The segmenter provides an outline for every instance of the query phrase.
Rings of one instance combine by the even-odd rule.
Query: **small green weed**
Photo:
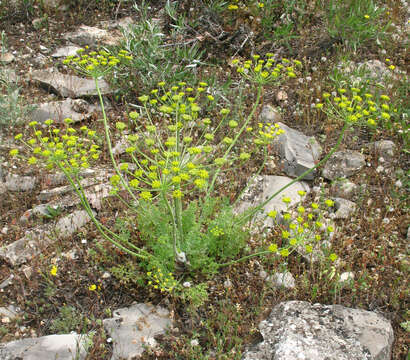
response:
[[[83,322],[83,317],[81,313],[74,307],[65,305],[60,308],[58,317],[51,322],[50,329],[53,333],[60,334],[66,334],[72,331],[77,331],[79,327]]]
[[[24,104],[24,101],[20,95],[20,87],[16,83],[11,77],[11,72],[8,70],[0,66],[0,126],[9,126],[15,124],[22,123],[29,114],[35,107],[31,105]]]
[[[355,51],[360,47],[372,41],[383,41],[386,36],[389,23],[384,21],[383,16],[385,9],[372,0],[331,0],[325,3],[325,13],[327,20],[328,33],[333,38],[339,38],[343,40],[345,44]]]
[[[143,2],[139,7],[135,5],[135,8],[140,15],[140,19],[138,23],[129,27],[124,32],[124,40],[121,45],[121,49],[125,49],[133,57],[132,60],[114,73],[111,78],[112,83],[117,87],[123,96],[128,97],[136,95],[136,89],[140,92],[147,91],[152,85],[162,81],[173,83],[184,80],[189,82],[195,80],[195,69],[201,64],[201,60],[202,53],[196,44],[167,43],[163,40],[165,36],[157,23],[149,18]],[[174,27],[175,32],[181,30]],[[178,27],[183,27],[184,21]]]

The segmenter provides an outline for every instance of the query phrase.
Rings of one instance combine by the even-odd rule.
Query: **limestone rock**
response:
[[[15,60],[15,56],[13,54],[9,53],[1,53],[1,48],[0,51],[0,63],[4,64],[8,64],[14,61]]]
[[[36,177],[28,176],[21,176],[13,174],[8,174],[5,179],[5,187],[10,191],[30,191],[34,189],[37,183],[37,181]]]
[[[114,317],[103,321],[105,329],[113,340],[113,354],[111,360],[118,360],[122,359],[131,360],[143,353],[145,345],[155,346],[156,342],[154,337],[164,333],[167,327],[171,325],[168,310],[161,307],[155,307],[151,305],[142,303],[138,303],[131,306],[132,307],[118,309],[113,312]]]
[[[393,160],[395,155],[396,147],[396,146],[393,141],[387,140],[380,140],[382,141],[377,141],[371,144],[370,146],[373,151],[379,156],[384,158],[384,160],[389,161]]]
[[[332,184],[331,188],[331,192],[334,196],[344,198],[350,200],[356,195],[361,192],[360,191],[360,187],[347,179],[336,179]]]
[[[262,122],[267,123],[271,123],[273,124],[282,121],[282,117],[281,115],[273,106],[269,105],[264,105],[259,116],[259,121]]]
[[[347,284],[352,281],[354,280],[355,276],[353,272],[343,272],[340,276],[338,283],[343,285]]]
[[[71,99],[69,98],[62,101],[58,101],[45,103],[37,105],[37,107],[30,116],[30,120],[34,120],[40,123],[44,123],[47,119],[51,119],[58,123],[63,123],[64,118],[71,118],[74,122],[78,122],[90,118],[93,112],[99,108],[97,106],[89,104],[88,102],[82,99]]]
[[[11,320],[17,317],[20,311],[20,310],[13,305],[9,305],[6,307],[0,307],[0,317],[6,317]]]
[[[243,360],[287,360],[294,359],[325,360],[329,359],[336,360],[389,360],[391,353],[394,336],[391,324],[379,314],[365,310],[348,308],[338,305],[311,304],[303,301],[290,301],[281,303],[274,307],[268,318],[259,324],[259,329],[265,340],[243,354]]]
[[[57,71],[52,71],[53,69],[47,70],[37,70],[32,72],[32,79],[39,82],[48,88],[53,90],[63,97],[75,98],[89,96],[96,96],[97,92],[94,80],[81,78],[77,76],[62,74]],[[99,80],[99,87],[102,95],[111,93],[112,91],[104,80]]]
[[[260,204],[274,194],[284,186],[288,184],[293,180],[289,178],[281,176],[272,176],[267,175],[263,176],[257,176],[247,190],[241,197],[239,204],[235,210],[237,213],[241,213]],[[301,190],[307,193],[310,191],[310,187],[304,182],[296,182],[283,191],[266,204],[263,209],[263,213],[267,214],[271,211],[277,211],[280,221],[280,213],[287,210],[287,206],[282,200],[283,197],[289,197],[290,201],[289,206],[292,206],[300,202],[301,198],[297,192]],[[264,226],[273,226],[273,219],[269,218],[264,218]]]
[[[279,155],[281,159],[281,163],[287,175],[293,177],[297,177],[309,169],[313,167],[320,157],[322,149],[315,139],[314,137],[309,137],[298,131],[290,128],[284,124],[279,122],[278,124],[283,131],[285,132],[273,140],[273,144],[277,147]],[[304,177],[305,180],[312,180],[315,175],[315,171]]]
[[[54,187],[63,185],[68,184],[68,181],[65,175],[61,171],[56,173],[44,174],[44,175],[42,179],[42,184],[48,187]],[[101,176],[106,172],[103,170],[96,169],[88,168],[90,169],[85,169],[80,171],[79,173],[79,177],[82,178],[90,177],[95,176]]]
[[[360,68],[364,68],[370,71],[370,77],[376,80],[377,81],[382,81],[386,78],[392,77],[391,76],[391,72],[385,64],[378,60],[374,59],[359,63],[358,66]]]
[[[14,277],[14,275],[12,274],[10,275],[0,283],[0,289],[3,289],[9,285],[13,283],[12,282]]]
[[[360,171],[365,164],[365,160],[364,156],[360,153],[356,151],[346,150],[343,151],[335,152],[329,159],[326,163],[324,168],[322,174],[326,179],[333,180],[337,178],[343,178],[351,176],[355,174]]]
[[[71,41],[71,42],[81,46],[95,46],[99,44],[110,45],[118,45],[119,39],[121,38],[112,36],[111,33],[106,30],[88,26],[82,24],[76,31],[68,33],[63,37],[67,40]]]
[[[55,58],[59,58],[64,57],[73,56],[77,55],[77,51],[82,48],[81,47],[74,45],[70,45],[63,47],[59,48],[56,50],[54,52],[51,56]]]
[[[30,338],[13,341],[5,344],[0,344],[0,359],[5,360],[70,360],[74,359],[81,360],[85,359],[87,352],[87,336],[71,333],[73,334],[53,335],[45,336],[37,338]]]
[[[0,73],[0,81],[3,81],[7,83],[16,83],[18,80],[17,74],[16,74],[15,70],[2,66]]]
[[[90,220],[87,213],[83,210],[79,210],[72,213],[61,219],[53,226],[46,224],[26,232],[24,237],[0,249],[0,258],[1,258],[14,266],[25,262],[32,257],[36,255],[44,248],[55,242],[59,238],[67,238],[84,225]]]
[[[267,280],[272,282],[274,286],[278,288],[291,289],[295,288],[295,280],[293,276],[290,272],[286,272],[280,273],[282,272],[278,272],[274,274],[270,277]]]
[[[51,189],[46,189],[42,191],[41,191],[37,197],[39,201],[47,201],[57,196],[66,194],[74,191],[71,185],[66,185],[64,186],[63,186]],[[94,176],[96,177],[87,178],[80,180],[80,184],[83,188],[83,189],[95,184],[100,181],[104,180],[106,177],[105,173],[104,175]]]
[[[50,213],[49,209],[51,208],[57,210],[57,209],[64,210],[71,208],[76,205],[80,204],[81,201],[77,194],[68,193],[68,194],[62,197],[58,197],[54,200],[52,200],[45,204],[36,205],[31,209],[27,210],[20,218],[20,222],[23,224],[27,223],[33,216],[42,217],[48,216]],[[110,192],[112,189],[111,183],[101,183],[84,189],[84,193],[85,197],[92,208],[96,210],[100,210],[102,206],[102,200],[110,196]]]
[[[356,204],[353,202],[349,200],[341,198],[336,198],[334,199],[335,203],[335,210],[336,208],[335,215],[335,219],[346,219],[350,218],[352,214],[356,211]]]

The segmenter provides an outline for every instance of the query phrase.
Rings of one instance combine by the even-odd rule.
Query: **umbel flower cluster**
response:
[[[302,67],[302,63],[298,59],[290,60],[286,58],[282,58],[281,62],[275,62],[273,53],[266,53],[267,60],[263,59],[257,54],[253,55],[251,59],[242,62],[238,59],[234,59],[231,64],[236,67],[236,71],[242,75],[246,79],[260,85],[264,85],[270,83],[277,83],[286,78],[290,79],[298,77],[300,68]]]
[[[77,50],[77,56],[68,56],[63,62],[64,65],[68,65],[81,74],[86,76],[90,76],[94,78],[100,78],[107,74],[115,67],[122,62],[127,62],[133,59],[126,50],[120,50],[116,57],[110,54],[104,50],[87,52],[88,46],[84,48]]]
[[[324,92],[322,96],[325,102],[316,104],[316,108],[321,109],[330,116],[342,119],[353,125],[362,125],[374,128],[391,120],[391,106],[389,105],[390,99],[388,95],[382,95],[375,99],[374,95],[366,92],[362,89],[353,87],[349,89],[340,88],[332,93]]]
[[[61,130],[52,126],[53,120],[50,119],[45,121],[46,129],[41,130],[37,121],[31,121],[28,125],[32,128],[33,136],[27,140],[23,140],[23,134],[16,134],[15,139],[20,141],[27,147],[31,154],[27,161],[31,166],[40,162],[45,164],[46,168],[50,170],[56,167],[73,176],[77,175],[81,169],[89,168],[91,162],[98,160],[101,152],[98,145],[94,143],[96,132],[83,125],[78,131],[69,125],[74,121],[69,118],[64,119],[65,129]],[[19,157],[23,159],[24,157],[20,155],[17,149],[10,150],[10,155]]]
[[[299,205],[294,213],[288,210],[282,215],[283,219],[281,234],[281,239],[282,245],[280,249],[276,243],[272,243],[269,247],[269,251],[278,254],[283,257],[288,257],[292,252],[296,252],[304,254],[312,254],[312,259],[316,258],[312,252],[319,249],[321,243],[327,244],[326,240],[328,240],[330,236],[335,230],[332,225],[326,225],[327,220],[323,217],[325,212],[318,203],[312,202],[308,208]],[[277,211],[272,211],[268,213],[268,217],[272,218],[276,225],[280,225],[277,222]],[[334,204],[333,200],[328,199],[323,202],[326,208],[332,208]],[[327,256],[329,260],[334,261],[337,259],[337,254],[328,252]],[[281,200],[288,205],[291,201],[289,197],[285,197]],[[306,195],[306,191],[298,191],[298,195],[302,198]]]
[[[127,178],[130,187],[139,192],[141,199],[150,200],[160,192],[171,193],[173,198],[181,198],[194,189],[206,192],[212,182],[212,176],[220,169],[229,169],[251,158],[251,153],[245,148],[235,153],[231,150],[242,133],[247,134],[256,146],[267,145],[276,136],[283,132],[278,125],[260,123],[256,127],[242,126],[235,120],[230,118],[230,109],[223,108],[211,117],[206,117],[206,110],[214,107],[214,97],[209,94],[208,83],[202,82],[193,88],[182,81],[168,89],[163,81],[150,94],[138,97],[143,109],[141,113],[133,111],[129,115],[131,126],[119,121],[115,126],[121,134],[133,127],[134,131],[126,137],[129,145],[125,150],[133,162],[133,166],[126,162],[119,164],[120,174],[114,175],[110,180],[115,192],[121,188],[121,177]]]

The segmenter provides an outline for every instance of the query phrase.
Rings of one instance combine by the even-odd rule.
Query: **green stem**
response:
[[[106,140],[110,158],[116,173],[120,178],[122,184],[127,191],[131,196],[136,203],[137,199],[125,180],[122,175],[114,158],[111,140],[109,132],[109,128],[106,114],[103,100],[101,92],[98,83],[98,78],[95,77],[94,79],[96,87],[97,92],[102,110],[104,127]]]
[[[182,218],[182,204],[181,199],[177,198],[174,201],[174,205],[176,217],[177,226],[178,234],[180,236],[178,236],[180,244],[182,244],[184,239],[183,237]]]
[[[142,255],[127,248],[118,242],[108,235],[106,233],[101,223],[96,219],[92,210],[86,198],[81,186],[77,187],[74,181],[70,175],[58,161],[57,164],[60,169],[64,173],[68,180],[70,184],[77,194],[79,196],[81,204],[93,222],[104,239],[108,240],[110,242],[123,251],[131,255],[145,260],[146,259],[151,256],[148,252],[146,256]],[[138,248],[133,245],[132,247],[136,250],[140,252],[146,252],[143,250]],[[127,245],[132,245],[131,243]]]
[[[166,197],[165,192],[162,192],[163,199],[171,216],[172,220],[172,226],[173,244],[174,260],[176,259],[177,253],[177,232],[178,232],[176,220],[176,215],[173,211],[171,205],[170,205],[168,200]]]
[[[344,133],[349,126],[349,123],[346,121],[343,128],[342,127],[341,133],[335,145],[327,155],[313,167],[307,170],[299,176],[284,186],[256,207],[251,211],[244,216],[239,218],[240,223],[242,223],[253,217],[259,211],[274,198],[278,195],[283,191],[295,183],[299,181],[319,167],[327,161],[339,147],[342,141]]]
[[[259,104],[262,92],[262,86],[258,86],[257,91],[257,95],[255,103],[250,113],[246,119],[243,125],[236,136],[233,141],[225,152],[223,158],[226,158],[229,153],[234,145],[235,145],[238,139],[246,128],[250,121],[253,117]],[[208,188],[206,195],[206,199],[212,191],[214,187],[215,182],[218,175],[221,170],[221,168],[219,168],[215,173],[212,180],[211,184]]]
[[[258,170],[252,177],[249,181],[247,185],[241,192],[232,205],[234,207],[241,198],[245,191],[249,188],[252,183],[253,179],[254,179],[260,174],[264,167],[266,163],[268,153],[266,147],[264,147],[264,159],[262,163],[262,164]]]
[[[248,255],[236,260],[233,260],[229,262],[221,264],[217,264],[218,268],[223,267],[229,266],[237,263],[242,262],[251,258],[268,254],[272,254],[272,252],[268,250],[264,250],[253,254]]]

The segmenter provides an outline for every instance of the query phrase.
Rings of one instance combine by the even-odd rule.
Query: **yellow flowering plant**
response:
[[[281,216],[281,221],[278,221],[279,215],[276,211],[272,211],[266,215],[272,219],[279,233],[281,245],[280,247],[275,242],[268,246],[269,251],[284,258],[295,252],[306,257],[310,257],[313,262],[325,258],[333,262],[337,259],[337,255],[330,252],[330,239],[335,230],[334,226],[329,223],[325,216],[326,211],[334,206],[334,202],[328,199],[320,204],[312,202],[308,208],[300,205],[292,211],[288,205],[287,210]],[[298,194],[302,200],[307,193],[299,190]],[[289,204],[286,198],[281,199],[285,204]]]
[[[392,109],[390,103],[390,97],[384,94],[377,96],[360,88],[352,87],[347,89],[340,88],[330,94],[329,92],[322,93],[323,102],[316,104],[316,108],[326,113],[329,117],[343,122],[349,126],[365,126],[373,130],[382,125],[390,121]]]

